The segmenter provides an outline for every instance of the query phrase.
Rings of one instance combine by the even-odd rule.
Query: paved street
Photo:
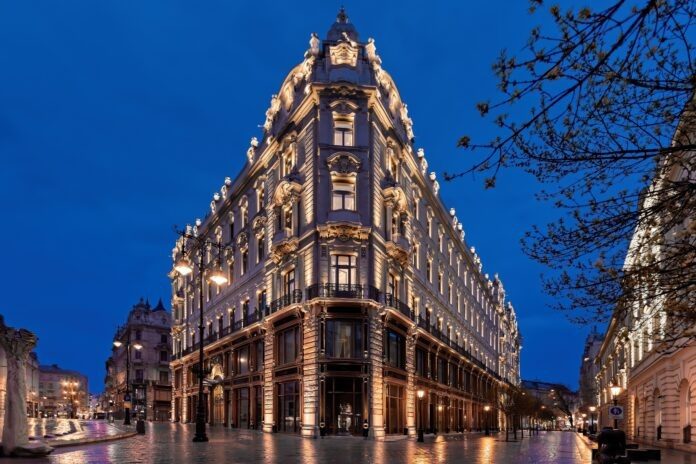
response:
[[[384,442],[366,441],[360,438],[331,438],[312,440],[281,434],[270,435],[258,432],[234,430],[218,427],[209,430],[210,443],[206,444],[191,444],[193,426],[176,424],[148,424],[148,434],[124,440],[80,447],[58,449],[48,459],[21,461],[69,464],[86,463],[211,463],[215,462],[292,463],[370,463],[381,464],[407,462],[411,464],[462,462],[473,463],[510,463],[565,464],[590,462],[590,449],[574,432],[549,432],[517,442],[506,443],[498,437],[485,437],[479,434],[457,435],[433,438],[428,436],[425,443],[419,444],[412,440],[403,440]]]

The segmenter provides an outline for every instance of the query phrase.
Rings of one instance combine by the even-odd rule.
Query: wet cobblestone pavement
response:
[[[413,440],[378,442],[350,437],[331,437],[324,439],[303,439],[297,436],[213,427],[208,429],[210,441],[206,443],[191,443],[194,427],[190,424],[149,423],[146,435],[106,443],[57,449],[49,458],[15,461],[0,458],[0,463],[55,463],[59,464],[106,463],[132,464],[139,463],[296,463],[316,464],[321,463],[339,464],[344,463],[359,464],[368,463],[381,464],[404,463],[414,464],[447,463],[506,463],[563,464],[590,463],[591,451],[586,442],[573,432],[542,432],[537,436],[506,444],[501,436],[485,437],[476,433],[433,438],[428,436],[425,443],[418,443]],[[696,464],[689,455],[663,452],[662,463]]]

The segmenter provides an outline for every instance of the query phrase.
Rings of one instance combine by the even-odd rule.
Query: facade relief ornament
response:
[[[250,141],[250,145],[247,151],[247,156],[249,163],[253,162],[254,157],[255,153],[255,150],[258,146],[258,141],[256,137],[252,137]]]
[[[327,240],[337,239],[343,242],[350,240],[362,241],[367,240],[371,231],[371,227],[363,226],[359,223],[343,222],[331,222],[317,227],[320,238]]]
[[[395,184],[394,186],[389,186],[383,189],[383,194],[385,205],[389,206],[396,212],[408,212],[408,201],[406,195],[401,187]]]
[[[274,206],[280,206],[292,204],[299,200],[302,190],[302,186],[296,178],[292,177],[292,174],[281,180],[276,188],[272,197]]]
[[[347,65],[353,67],[357,65],[358,49],[357,44],[349,38],[347,34],[344,32],[342,37],[336,45],[331,46],[329,52],[332,65]]]
[[[252,223],[252,229],[254,234],[257,238],[263,235],[267,221],[267,218],[264,212],[263,212],[258,215],[254,219]]]
[[[341,174],[351,174],[359,172],[361,164],[360,158],[350,153],[344,152],[339,152],[332,155],[327,158],[327,166],[332,173]]]
[[[295,253],[299,246],[299,239],[296,237],[288,237],[272,244],[271,251],[271,258],[277,265],[287,260],[294,259]]]
[[[249,242],[248,238],[248,234],[245,232],[241,232],[237,237],[236,242],[239,249],[244,249],[248,247],[248,242]]]
[[[408,263],[410,254],[408,250],[400,245],[392,241],[386,242],[386,247],[387,255],[391,258],[402,267],[404,267]]]
[[[319,56],[320,52],[320,40],[317,34],[318,33],[312,32],[311,34],[309,43],[310,47],[308,51],[308,55],[314,57],[315,57]]]
[[[400,110],[400,118],[406,132],[408,140],[412,140],[414,137],[413,128],[413,120],[409,117],[407,104],[403,103]]]

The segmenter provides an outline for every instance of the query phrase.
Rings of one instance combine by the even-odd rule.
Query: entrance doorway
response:
[[[280,432],[284,432],[295,433],[299,432],[300,414],[300,410],[299,381],[289,381],[276,384],[278,397],[276,420],[277,427]]]

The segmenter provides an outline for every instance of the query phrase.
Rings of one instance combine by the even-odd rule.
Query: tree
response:
[[[561,384],[557,384],[553,390],[556,408],[560,410],[569,419],[570,427],[574,427],[574,423],[573,412],[572,410],[574,405],[572,399],[574,395],[568,388]]]
[[[509,431],[510,427],[512,425],[516,440],[516,429],[515,416],[520,414],[524,396],[523,392],[520,388],[513,385],[508,385],[499,392],[497,403],[498,409],[505,415],[505,441],[509,441]]]
[[[468,136],[461,137],[458,146],[483,153],[466,172],[444,174],[449,181],[468,173],[485,172],[485,187],[493,188],[501,168],[518,167],[547,185],[537,197],[556,206],[559,215],[545,227],[535,226],[521,239],[524,252],[546,266],[544,288],[554,299],[556,308],[568,311],[571,319],[578,322],[605,321],[613,314],[630,314],[649,300],[658,301],[671,322],[670,330],[659,333],[665,347],[693,336],[696,314],[689,306],[696,292],[696,155],[696,100],[696,55],[691,41],[696,35],[696,3],[691,0],[615,0],[603,9],[592,12],[588,7],[563,11],[556,5],[548,10],[553,23],[551,34],[536,26],[519,57],[502,52],[493,67],[502,96],[496,101],[477,104],[481,116],[492,117],[500,133],[490,141],[475,142]],[[541,11],[542,0],[532,0],[530,12]],[[628,266],[625,257],[630,242],[632,258]],[[648,231],[636,240],[634,231]]]

